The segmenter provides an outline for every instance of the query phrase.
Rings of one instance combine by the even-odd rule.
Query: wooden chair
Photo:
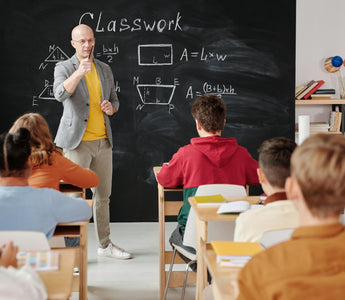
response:
[[[79,273],[73,274],[73,279],[72,292],[79,292],[79,300],[87,299],[87,266],[88,262],[87,257],[87,243],[88,227],[89,221],[79,221],[77,222],[59,223],[54,233],[54,237],[79,237],[80,243],[78,247],[73,247],[73,249],[76,249],[76,262],[75,267],[79,267]],[[60,186],[60,191],[64,193],[78,193],[81,197],[85,199],[85,188],[80,188],[70,184],[61,181]],[[93,200],[88,199],[86,200],[92,208]]]
[[[172,189],[165,188],[157,182],[158,194],[158,211],[159,233],[159,279],[160,299],[163,298],[165,286],[167,281],[168,273],[166,270],[166,266],[170,264],[173,255],[173,251],[165,249],[165,216],[177,216],[181,207],[183,203],[183,199],[180,201],[165,201],[165,192],[180,192],[184,189],[180,188]],[[169,287],[178,287],[183,286],[185,271],[172,271],[169,283]],[[196,283],[196,276],[195,272],[191,272],[192,274],[188,278],[187,284]],[[176,257],[175,262],[177,264],[186,264],[180,257]],[[153,168],[155,175],[156,175],[162,167],[155,167]]]

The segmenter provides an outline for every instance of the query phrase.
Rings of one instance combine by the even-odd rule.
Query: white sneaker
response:
[[[98,256],[102,256],[120,259],[128,259],[132,258],[132,255],[121,248],[112,243],[108,243],[110,244],[105,248],[98,248],[97,252]]]

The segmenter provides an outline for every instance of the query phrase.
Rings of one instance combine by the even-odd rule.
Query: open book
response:
[[[233,213],[240,213],[250,209],[259,208],[264,206],[260,204],[251,205],[248,201],[240,200],[241,201],[237,201],[229,202],[221,204],[217,212],[218,214]]]
[[[59,255],[58,251],[39,251],[35,252],[20,252],[17,254],[18,264],[18,268],[25,267],[23,266],[27,265],[31,267],[35,270],[37,271],[52,270],[58,270],[59,268]]]

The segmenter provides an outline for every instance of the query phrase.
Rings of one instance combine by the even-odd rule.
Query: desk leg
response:
[[[88,260],[87,253],[88,247],[87,242],[88,228],[88,224],[80,226],[80,256],[79,277],[79,300],[86,300],[87,298],[87,266]]]
[[[202,299],[201,298],[202,292],[206,286],[207,276],[207,267],[204,258],[204,254],[206,253],[207,231],[207,227],[208,223],[200,220],[198,216],[196,215],[197,238],[197,272],[196,295],[196,300]]]

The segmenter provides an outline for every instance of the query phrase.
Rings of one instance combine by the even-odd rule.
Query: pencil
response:
[[[91,56],[93,49],[94,45],[93,47],[92,45],[91,50],[89,54],[89,58],[90,60]]]

